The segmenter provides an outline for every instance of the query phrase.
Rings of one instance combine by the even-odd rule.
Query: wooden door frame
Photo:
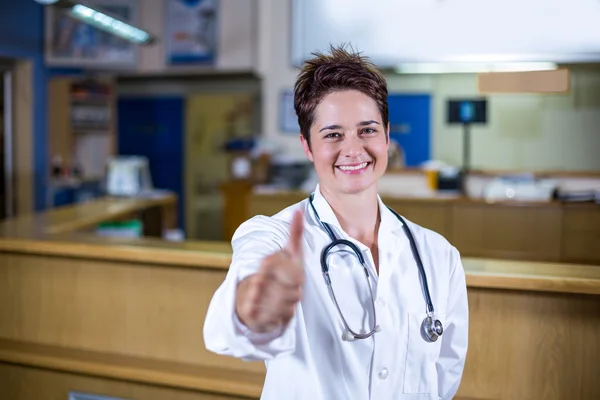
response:
[[[31,60],[21,59],[16,61],[12,74],[12,118],[13,158],[14,206],[14,215],[20,215],[34,212],[34,192],[35,172],[33,156],[33,119],[34,111],[33,64]]]

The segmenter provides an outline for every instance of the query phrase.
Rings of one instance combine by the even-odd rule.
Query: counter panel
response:
[[[259,398],[264,378],[264,364],[216,355],[205,350],[202,331],[206,312],[213,293],[226,276],[231,260],[231,245],[226,242],[167,242],[154,238],[126,239],[97,237],[84,232],[93,229],[94,224],[155,208],[169,207],[170,201],[163,202],[104,199],[84,205],[27,216],[0,223],[0,386],[16,400],[66,398],[67,389],[122,398],[196,400]],[[569,231],[595,237],[595,209],[584,206],[540,205],[504,206],[441,200],[383,199],[408,218],[444,233],[453,241],[469,240],[497,252],[483,233],[500,235],[493,241],[513,250],[510,255],[528,259],[529,249],[549,253],[556,262],[511,260],[504,253],[492,258],[461,255],[467,278],[470,317],[470,340],[465,372],[457,399],[530,399],[599,398],[600,352],[597,329],[600,324],[600,268],[596,265],[572,264],[564,261],[565,248],[575,251],[548,231],[557,222]],[[270,196],[267,201],[254,203],[253,211],[267,214],[295,201],[294,194],[281,198]],[[474,225],[456,222],[466,216]]]

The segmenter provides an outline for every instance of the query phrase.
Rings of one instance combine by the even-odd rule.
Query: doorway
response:
[[[13,215],[14,208],[13,175],[13,151],[12,110],[12,64],[10,60],[6,59],[0,59],[0,221]]]
[[[405,156],[405,161],[406,167],[418,167],[423,163],[430,160],[431,152],[431,131],[430,127],[431,115],[431,96],[428,94],[401,94],[391,93],[388,98],[389,110],[390,134],[391,140],[396,141],[401,147]]]

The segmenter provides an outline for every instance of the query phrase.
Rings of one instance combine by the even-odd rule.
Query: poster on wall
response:
[[[216,58],[217,40],[217,32],[218,0],[166,0],[166,51],[167,63],[171,65],[192,64],[213,64]]]
[[[280,94],[280,102],[279,106],[280,118],[280,128],[283,133],[288,134],[300,134],[300,127],[298,122],[298,118],[294,108],[294,94],[293,90],[283,90]]]
[[[129,41],[89,25],[83,22],[68,16],[65,10],[58,7],[45,7],[46,28],[45,49],[46,64],[50,66],[79,67],[135,67],[137,60],[137,46]],[[90,0],[85,4],[112,15],[128,23],[135,25],[137,21],[139,0]]]

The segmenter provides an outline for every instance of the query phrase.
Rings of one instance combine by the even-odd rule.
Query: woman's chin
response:
[[[368,190],[373,187],[377,180],[369,179],[351,179],[344,182],[340,182],[340,188],[343,193],[350,194],[357,194]]]

